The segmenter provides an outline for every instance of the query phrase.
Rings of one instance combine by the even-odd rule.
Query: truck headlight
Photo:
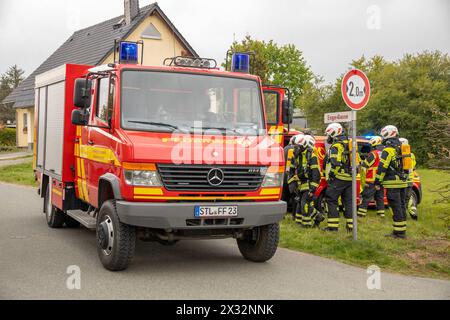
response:
[[[283,183],[284,176],[283,167],[270,167],[265,175],[262,185],[262,187],[281,187]]]
[[[129,185],[135,186],[154,187],[158,187],[162,186],[162,184],[157,171],[150,171],[128,170],[124,170],[124,172],[125,182]]]

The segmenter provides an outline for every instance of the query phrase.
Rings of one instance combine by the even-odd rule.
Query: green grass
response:
[[[317,229],[303,229],[298,227],[288,215],[281,224],[281,231],[280,246],[287,248],[334,259],[346,263],[366,268],[371,265],[377,265],[383,270],[412,275],[423,276],[446,279],[450,279],[450,203],[434,204],[435,200],[439,199],[439,194],[430,191],[437,189],[440,181],[449,181],[450,173],[436,170],[429,170],[423,169],[419,171],[422,180],[423,200],[419,208],[419,221],[408,220],[408,240],[394,240],[383,236],[392,231],[392,215],[388,209],[384,220],[376,216],[375,212],[369,212],[368,217],[358,220],[359,240],[354,242],[351,235],[346,233],[343,223],[338,234],[329,234]],[[31,162],[5,167],[0,167],[0,181],[31,186],[35,185]]]
[[[377,265],[383,270],[412,275],[450,279],[450,237],[449,232],[450,220],[450,203],[435,204],[440,195],[430,191],[436,189],[441,181],[449,181],[450,174],[444,171],[421,169],[418,173],[422,176],[423,200],[419,208],[419,221],[408,220],[407,240],[396,240],[383,237],[392,231],[392,213],[387,209],[385,219],[377,217],[375,212],[369,212],[368,218],[358,218],[358,241],[354,242],[351,235],[346,233],[343,223],[338,234],[327,233],[317,229],[303,229],[297,226],[288,215],[281,224],[281,233],[280,246],[291,249],[331,258],[346,263],[363,267]]]
[[[14,165],[0,167],[0,181],[17,184],[31,186],[35,186],[36,184],[32,167],[32,163],[30,158],[30,161],[25,163]]]

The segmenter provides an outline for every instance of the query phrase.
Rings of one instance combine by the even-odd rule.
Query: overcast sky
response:
[[[378,53],[391,60],[399,59],[406,53],[414,53],[426,50],[439,50],[450,53],[450,1],[446,0],[299,0],[159,0],[159,5],[188,41],[201,56],[215,58],[221,62],[234,37],[239,40],[248,34],[260,40],[273,40],[280,44],[294,43],[303,52],[307,62],[315,73],[324,77],[326,81],[333,81],[347,68],[350,61],[364,55],[368,57]],[[17,64],[29,74],[35,69],[75,31],[119,15],[123,14],[123,0],[0,0],[0,73],[4,72],[10,65]],[[148,5],[152,0],[140,0],[140,6]]]

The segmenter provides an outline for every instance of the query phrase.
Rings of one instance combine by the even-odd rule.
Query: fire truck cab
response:
[[[138,65],[138,43],[118,43],[119,58],[116,63],[97,67],[67,64],[36,77],[36,136],[35,169],[48,225],[53,228],[83,226],[96,231],[98,257],[105,268],[115,271],[126,269],[133,257],[136,239],[159,242],[165,245],[172,245],[183,239],[202,239],[235,238],[240,251],[246,259],[256,262],[268,261],[276,252],[279,236],[279,223],[286,211],[286,203],[281,201],[284,167],[283,149],[267,133],[262,85],[259,78],[246,72],[245,57],[233,57],[233,72],[220,71],[212,59],[178,57],[167,59],[163,66],[155,67]]]

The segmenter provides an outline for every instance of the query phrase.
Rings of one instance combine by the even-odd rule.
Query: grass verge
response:
[[[13,165],[8,166],[0,167],[0,181],[17,184],[31,186],[35,186],[36,184],[33,172],[31,158],[30,161],[24,163]]]
[[[371,265],[378,265],[382,270],[411,275],[450,279],[450,238],[449,233],[450,203],[435,203],[439,198],[438,194],[431,191],[437,189],[439,183],[450,179],[450,173],[442,171],[424,169],[419,172],[422,180],[423,200],[419,208],[419,221],[408,220],[407,240],[394,240],[383,236],[392,232],[392,214],[390,210],[386,210],[386,215],[384,219],[377,217],[375,212],[369,212],[368,218],[358,218],[359,241],[353,242],[351,234],[346,233],[343,223],[338,234],[330,234],[317,229],[303,229],[299,227],[288,216],[281,224],[281,231],[280,246],[291,249],[330,258],[346,263],[366,268]]]

